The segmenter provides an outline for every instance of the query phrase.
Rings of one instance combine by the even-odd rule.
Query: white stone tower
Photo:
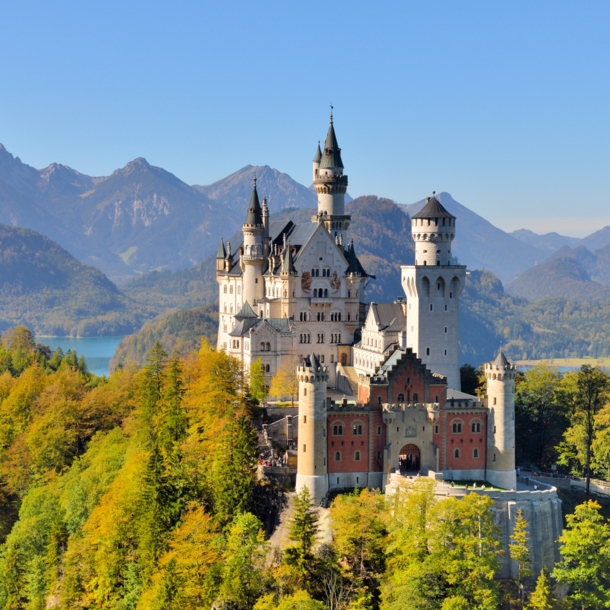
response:
[[[263,274],[266,258],[266,250],[267,244],[265,223],[257,191],[255,176],[253,184],[253,189],[245,222],[242,227],[243,237],[243,251],[240,258],[240,262],[243,274],[243,285],[244,301],[249,302],[251,306],[256,306],[259,300],[265,296],[265,288]]]
[[[299,381],[298,466],[296,482],[296,489],[297,493],[304,487],[308,488],[314,501],[318,503],[324,498],[328,491],[327,458],[327,447],[326,428],[327,424],[326,391],[328,379],[328,367],[321,365],[317,355],[313,354],[309,357],[304,359],[302,365],[297,368],[297,374]]]
[[[486,468],[487,480],[494,485],[506,489],[516,488],[515,451],[515,416],[514,401],[516,366],[509,363],[501,351],[498,356],[493,362],[485,364],[485,373],[487,384],[488,407],[489,411],[487,429],[487,457]]]
[[[313,160],[313,184],[318,195],[318,216],[311,219],[323,221],[330,234],[335,238],[339,237],[340,242],[343,243],[344,232],[348,229],[351,217],[345,214],[345,205],[344,201],[348,183],[348,177],[344,173],[344,167],[334,128],[332,112],[331,115],[329,128],[323,151],[319,147]]]
[[[446,376],[449,388],[460,390],[459,355],[459,298],[464,287],[466,267],[458,265],[451,253],[451,243],[455,236],[455,217],[444,208],[435,196],[428,199],[423,209],[412,217],[412,234],[415,244],[415,265],[401,267],[402,285],[407,297],[407,347],[412,349],[433,372]]]

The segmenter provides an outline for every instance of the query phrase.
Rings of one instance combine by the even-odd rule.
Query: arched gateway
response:
[[[399,467],[401,474],[404,474],[412,472],[419,472],[421,465],[421,455],[419,447],[414,444],[406,444],[401,448],[399,455]]]

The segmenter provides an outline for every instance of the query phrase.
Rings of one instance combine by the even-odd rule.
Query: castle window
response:
[[[439,432],[439,426],[437,425],[435,425],[434,430],[435,434],[438,434]]]
[[[377,434],[380,435],[382,434],[382,428],[383,427],[379,426],[377,428]]]
[[[306,444],[303,444],[303,453],[307,452],[306,451]]]
[[[457,447],[454,451],[454,458],[460,458],[460,449],[457,449]]]
[[[363,428],[362,424],[354,424],[352,428],[352,434],[355,435],[362,435],[363,433]]]
[[[351,291],[349,288],[347,292],[348,294],[348,298],[351,298]]]
[[[452,299],[453,297],[453,292],[450,292],[449,294],[449,298]]]
[[[471,425],[472,434],[473,433],[480,433],[481,431],[481,424],[478,422],[473,422]]]
[[[238,285],[237,288],[237,294],[240,295],[241,293],[241,286]]]
[[[444,353],[444,355],[447,356],[447,351],[445,348]]]
[[[380,406],[382,403],[382,397],[380,396],[378,396],[377,401],[377,402]]]
[[[231,285],[229,290],[230,294],[233,294],[233,286]]]
[[[426,348],[426,355],[428,355],[429,357],[430,353],[430,348],[428,348],[430,347]]]
[[[360,451],[356,451],[354,455],[354,460],[356,461],[360,461],[361,457]]]
[[[405,401],[405,397],[403,393],[399,393],[397,396],[397,402],[400,403],[404,403]]]
[[[324,298],[327,298],[328,296],[328,289],[324,289]]]
[[[330,362],[333,363],[334,363],[334,354],[331,354],[331,357]]]
[[[349,311],[347,314],[347,320],[350,321],[351,321],[351,314]]]
[[[473,458],[479,458],[479,450],[478,448],[474,448],[473,451]]]
[[[379,451],[377,453],[377,459],[380,460],[382,459],[382,453],[383,452]]]
[[[255,278],[255,282],[257,285],[258,281],[258,278]]]
[[[323,365],[325,361],[325,357],[324,355],[320,355],[320,361]]]
[[[227,287],[228,286],[224,285],[224,292],[226,295],[227,291]]]
[[[444,307],[445,312],[446,311],[448,311],[448,307],[446,304]]]
[[[437,266],[440,266],[440,261],[437,260]]]
[[[340,451],[336,451],[335,454],[335,461],[341,461],[341,453]],[[338,483],[338,480],[337,481]]]
[[[448,327],[445,326],[444,329],[444,333],[447,334],[448,332]]]
[[[493,462],[496,462],[496,455],[494,452],[493,457]]]
[[[493,399],[493,405],[496,405],[497,403],[497,399],[495,396]]]
[[[435,395],[435,401],[433,402],[438,403],[439,403],[439,396],[437,395]]]
[[[415,403],[419,402],[419,398],[418,393],[414,393],[413,396],[413,402]]]
[[[267,364],[265,366],[265,372],[269,373],[270,371],[270,366],[271,365]]]
[[[343,425],[341,424],[335,424],[333,427],[333,436],[342,436],[343,434]]]
[[[496,426],[494,425],[493,429],[493,433],[496,434]]]
[[[318,289],[314,289],[313,292],[313,297],[316,298],[317,298],[318,294]]]
[[[303,423],[306,424],[307,422],[307,417],[305,414],[303,417]]]
[[[430,311],[433,311],[433,304],[430,304],[429,309],[430,307]]]
[[[304,396],[307,396],[307,388],[304,388]]]
[[[458,422],[454,422],[452,425],[452,429],[453,433],[458,434],[460,434],[462,431],[462,424]]]

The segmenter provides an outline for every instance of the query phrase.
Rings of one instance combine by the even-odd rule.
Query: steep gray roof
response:
[[[498,355],[494,361],[493,360],[493,364],[501,368],[503,368],[509,366],[509,362],[502,351],[500,351]]]
[[[248,208],[246,219],[244,224],[247,225],[257,227],[263,227],[262,215],[262,211],[257,191],[256,184],[256,178],[254,178],[253,189],[250,202]]]
[[[294,266],[293,261],[290,242],[288,241],[282,255],[281,273],[286,273],[290,275],[297,273]]]
[[[322,159],[322,154],[320,146],[320,145],[319,141],[318,144],[316,152],[314,157],[313,160],[314,163],[320,163],[321,157]]]
[[[224,259],[226,256],[226,250],[223,239],[221,238],[219,247],[216,256],[217,259]]]
[[[251,307],[248,301],[245,301],[240,310],[234,317],[239,320],[249,318],[258,318],[258,317]]]
[[[429,218],[448,218],[455,219],[456,217],[449,213],[441,204],[435,196],[431,198],[427,198],[427,203],[418,213],[413,215],[412,218],[424,219]]]
[[[350,274],[351,273],[359,275],[362,277],[370,277],[376,279],[374,275],[370,275],[365,271],[360,262],[355,252],[355,248],[352,240],[345,251],[345,255],[348,262],[348,266],[347,273]]]
[[[399,304],[383,304],[371,303],[371,306],[375,320],[380,330],[384,330],[388,332],[399,332],[406,327],[406,319],[404,315],[403,307]]]
[[[261,320],[257,318],[243,318],[239,323],[228,335],[235,337],[240,337],[244,336],[248,333],[250,329],[257,325]]]
[[[275,330],[281,332],[287,332],[291,330],[293,325],[291,319],[285,318],[269,318],[265,321]]]
[[[338,145],[333,123],[331,115],[331,120],[324,147],[322,158],[320,164],[320,168],[324,168],[328,169],[333,168],[344,168],[344,167],[341,157],[341,150]]]

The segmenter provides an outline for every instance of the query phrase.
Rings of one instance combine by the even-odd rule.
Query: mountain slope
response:
[[[553,253],[565,246],[575,247],[580,241],[578,238],[564,236],[554,232],[543,234],[537,234],[532,231],[525,229],[519,229],[508,234],[525,243],[543,250],[549,253]]]
[[[0,328],[4,329],[17,324],[23,324],[31,328],[36,334],[85,336],[123,334],[132,332],[153,314],[147,308],[139,305],[129,299],[99,270],[82,264],[50,239],[32,230],[0,225]]]
[[[610,226],[605,226],[603,228],[580,240],[579,244],[584,246],[591,251],[598,250],[606,246],[610,245]]]
[[[576,259],[554,258],[544,263],[533,267],[520,274],[506,289],[512,294],[531,300],[535,300],[543,298],[564,298],[576,301],[587,301],[593,299],[610,299],[610,289],[603,286],[593,281],[585,269]]]
[[[210,185],[204,186],[194,185],[194,188],[210,199],[222,206],[233,210],[240,214],[246,209],[251,196],[253,179],[256,175],[258,191],[261,197],[267,197],[269,208],[271,213],[287,208],[311,208],[317,206],[317,196],[313,191],[292,179],[289,175],[267,166],[255,166],[247,165],[236,172]]]
[[[465,264],[471,269],[489,269],[504,282],[508,282],[515,278],[519,272],[532,266],[538,261],[544,260],[548,256],[547,252],[530,245],[525,244],[509,234],[496,227],[480,216],[463,205],[454,200],[449,193],[444,192],[436,195],[446,209],[457,217],[456,236],[452,246],[452,253],[458,257],[460,264]],[[425,203],[423,200],[414,204],[400,206],[411,216],[419,211]]]

